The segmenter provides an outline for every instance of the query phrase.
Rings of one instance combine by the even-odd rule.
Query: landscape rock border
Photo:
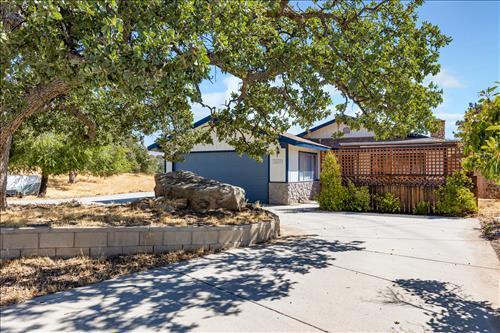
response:
[[[0,259],[7,259],[32,256],[65,257],[87,256],[96,257],[106,257],[114,255],[145,253],[159,253],[180,250],[187,250],[210,249],[217,250],[235,247],[243,247],[265,242],[278,237],[280,233],[280,225],[279,218],[273,214],[275,219],[270,221],[239,225],[211,226],[182,226],[152,227],[148,226],[130,227],[88,227],[68,228],[64,227],[56,228],[45,227],[19,228],[0,228]]]

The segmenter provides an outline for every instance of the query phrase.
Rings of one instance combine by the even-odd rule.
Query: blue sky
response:
[[[456,129],[455,122],[462,118],[469,103],[477,100],[479,91],[493,85],[495,81],[500,81],[500,51],[500,1],[474,1],[427,1],[419,10],[420,19],[438,25],[443,33],[453,38],[452,42],[446,47],[442,49],[440,58],[441,72],[433,79],[444,91],[442,104],[434,110],[437,117],[446,120],[446,138],[453,138],[453,133]],[[202,84],[203,99],[207,104],[219,106],[230,96],[230,92],[238,89],[239,79],[217,72],[213,84],[207,81]],[[209,112],[198,106],[193,106],[195,121],[207,115]],[[154,141],[154,136],[144,138],[146,146]],[[302,128],[295,127],[289,130],[294,133],[301,132]]]

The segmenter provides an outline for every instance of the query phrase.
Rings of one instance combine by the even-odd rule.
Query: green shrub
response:
[[[476,200],[471,190],[473,185],[472,180],[462,171],[458,171],[446,179],[446,183],[437,189],[436,194],[436,212],[443,215],[454,216],[464,216],[468,214],[477,212],[478,209],[476,204]]]
[[[361,186],[357,187],[349,180],[346,188],[345,186],[345,197],[343,201],[343,209],[348,211],[361,212],[369,211],[371,207],[370,206],[370,195],[369,190],[367,186]]]
[[[320,178],[321,185],[321,189],[318,201],[321,209],[332,211],[339,211],[343,209],[343,204],[345,196],[345,189],[342,184],[340,169],[339,165],[335,156],[332,152],[328,152],[325,157],[324,161],[322,165],[322,170]]]
[[[142,145],[138,140],[130,139],[125,142],[124,146],[127,150],[127,157],[129,161],[130,165],[131,172],[136,173],[140,173],[153,174],[158,171],[158,159],[148,154],[147,148]]]
[[[389,192],[387,192],[381,195],[376,195],[375,198],[376,208],[378,212],[385,213],[396,213],[400,212],[401,208],[400,201],[398,197],[397,197],[393,194]]]
[[[418,215],[425,215],[430,213],[431,204],[427,201],[421,201],[419,202],[418,202],[415,208],[414,213]]]

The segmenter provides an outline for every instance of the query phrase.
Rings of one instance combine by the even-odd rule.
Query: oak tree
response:
[[[209,140],[207,135],[196,135],[192,128],[192,103],[200,103],[212,114],[214,121],[209,124],[221,140],[226,140],[240,152],[260,157],[292,124],[307,127],[329,114],[332,100],[324,87],[334,86],[345,100],[334,108],[342,119],[349,102],[357,105],[360,113],[353,119],[344,117],[351,127],[363,126],[381,137],[403,136],[411,131],[422,132],[433,127],[432,109],[441,102],[441,92],[433,83],[425,84],[424,79],[439,72],[439,49],[451,41],[429,22],[417,23],[417,9],[422,0],[405,2],[393,1],[331,0],[316,2],[309,6],[293,4],[286,0],[262,1],[151,0],[147,1],[110,0],[96,1],[43,1],[0,2],[0,65],[2,69],[0,105],[0,209],[5,207],[6,174],[12,137],[23,123],[35,114],[53,112],[54,108],[64,108],[88,126],[122,126],[146,133],[161,131],[169,139],[163,147],[167,156],[175,158],[188,151],[194,143]],[[203,104],[200,83],[211,79],[214,68],[241,79],[239,90],[221,106]]]
[[[42,175],[39,196],[45,196],[47,189],[49,176],[67,174],[75,176],[79,173],[91,174],[97,176],[109,176],[117,173],[130,172],[150,172],[156,164],[148,154],[146,149],[137,138],[131,137],[126,133],[110,133],[97,129],[92,135],[92,140],[87,139],[88,131],[77,121],[63,112],[56,111],[52,114],[41,114],[31,118],[21,126],[14,137],[10,155],[9,170],[13,172],[38,172]]]

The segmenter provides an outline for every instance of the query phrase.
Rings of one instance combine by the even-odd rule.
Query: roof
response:
[[[328,150],[332,149],[328,146],[324,145],[318,143],[301,137],[290,133],[285,133],[279,136],[279,142],[283,144],[289,144],[301,147],[319,150]],[[201,126],[212,120],[212,116],[208,116],[203,118],[197,121],[193,124],[192,128],[196,128]],[[158,143],[153,143],[146,148],[149,150],[160,150],[160,145],[159,147]]]
[[[156,142],[152,144],[147,146],[147,150],[149,151],[156,150],[160,150],[161,148],[158,143],[157,144]]]
[[[302,137],[303,136],[307,134],[318,130],[322,128],[330,125],[336,123],[336,118],[334,118],[332,119],[327,121],[309,129],[298,134],[297,135]],[[346,115],[345,117],[351,118],[352,119],[356,119],[352,116]]]
[[[213,119],[211,115],[209,115],[193,123],[192,128],[196,128],[202,125],[203,125]]]
[[[192,128],[196,128],[203,125],[208,122],[213,118],[209,115],[193,123]],[[160,150],[161,148],[158,143],[154,142],[156,143],[150,144],[152,145],[147,146],[147,150],[151,151],[152,150]]]
[[[375,146],[379,147],[384,146],[391,146],[402,145],[409,146],[425,144],[438,144],[455,143],[459,140],[450,140],[428,137],[419,137],[417,138],[413,138],[397,140],[368,141],[348,142],[339,142],[338,144],[340,148],[359,147],[371,147]]]
[[[317,131],[318,130],[322,128],[332,124],[336,122],[336,118],[332,118],[334,119],[325,122],[307,130],[298,134],[299,137],[301,137],[311,132]]]
[[[313,132],[330,125],[336,123],[336,118],[332,118],[334,119],[329,120],[310,129],[305,131],[298,134],[299,137],[301,137],[309,133]],[[429,138],[429,136],[421,134],[415,133],[410,133],[407,137],[407,139],[424,138]]]
[[[280,135],[279,142],[287,144],[286,143],[301,147],[314,149],[319,150],[329,150],[332,148],[331,147],[303,138],[299,136],[288,133],[283,133],[285,134]]]

